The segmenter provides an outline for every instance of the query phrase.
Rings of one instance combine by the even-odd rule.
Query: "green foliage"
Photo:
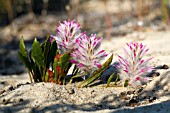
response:
[[[62,54],[57,54],[54,60],[53,67],[54,71],[53,82],[57,83],[58,84],[65,84],[65,81],[68,71],[72,64],[71,65],[70,60],[71,58],[69,53],[65,53],[65,54],[60,55]]]
[[[43,79],[43,77],[45,73],[44,73],[46,68],[45,65],[45,61],[44,63],[45,57],[42,50],[41,46],[37,40],[35,37],[35,39],[32,46],[31,57],[34,63],[36,70],[35,68],[36,73],[38,71],[39,71],[39,72],[38,76],[39,75],[38,78],[41,79],[42,79],[42,80],[40,80],[38,81],[43,81]],[[37,67],[38,67],[39,70],[36,71]],[[42,75],[42,77],[39,77],[40,76]]]
[[[39,43],[35,37],[35,39],[32,45],[32,49],[28,53],[25,46],[23,37],[21,37],[19,47],[18,56],[20,60],[25,66],[27,69],[30,76],[31,83],[32,82],[54,82],[58,84],[64,84],[65,82],[65,78],[68,72],[68,71],[72,64],[70,62],[70,58],[71,58],[69,53],[66,53],[62,55],[58,54],[58,51],[56,41],[50,42],[50,36],[48,36],[45,42],[42,44]],[[52,65],[52,70],[50,70],[50,69]],[[58,59],[55,58],[59,57],[58,58]]]
[[[71,58],[70,53],[60,54],[59,55],[57,45],[55,41],[50,42],[50,37],[48,36],[45,42],[41,44],[38,42],[36,38],[35,39],[32,45],[32,49],[28,52],[25,46],[23,37],[21,37],[19,47],[18,56],[20,60],[25,66],[28,71],[30,78],[31,82],[52,82],[58,84],[66,84],[66,80],[71,82],[73,78],[82,77],[81,73],[78,67],[76,65],[74,68],[72,73],[72,77],[71,77],[67,80],[67,74],[69,70],[72,65],[71,61],[70,63]],[[109,59],[102,65],[102,67],[95,71],[90,75],[90,77],[83,81],[82,82],[78,87],[86,87],[91,85],[94,84],[97,79],[99,79],[104,70],[106,70],[109,66],[112,61],[113,57],[113,55],[111,55]]]
[[[109,78],[107,82],[106,88],[107,87],[109,87],[112,80],[115,75],[115,73],[113,73]],[[119,75],[117,73],[116,78],[116,80],[115,80],[113,85],[116,86],[117,84],[118,78],[119,80]]]
[[[21,62],[24,64],[28,71],[30,78],[31,83],[32,81],[32,77],[33,73],[32,72],[32,68],[31,63],[28,58],[28,53],[25,47],[24,41],[23,37],[21,37],[19,47],[20,50],[18,52],[18,56]]]
[[[129,83],[128,79],[127,81],[126,79],[124,82],[124,87],[127,87]]]
[[[106,70],[109,66],[111,64],[113,57],[113,53],[108,60],[102,65],[102,67],[92,73],[89,78],[88,78],[82,82],[80,83],[78,87],[86,87],[92,85],[95,81],[95,80],[99,79],[104,70]]]
[[[106,88],[107,87],[108,87],[111,81],[115,75],[115,73],[113,73],[109,78],[107,82]]]
[[[49,51],[47,57],[48,55],[47,60],[47,66],[51,65],[49,64],[51,63],[52,65],[54,61],[54,57],[58,54],[57,45],[55,40],[53,40],[50,45]]]

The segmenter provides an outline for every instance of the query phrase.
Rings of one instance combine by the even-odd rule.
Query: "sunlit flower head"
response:
[[[145,76],[154,69],[153,68],[152,66],[148,66],[148,62],[154,57],[150,58],[149,58],[145,60],[141,58],[147,53],[149,49],[145,47],[147,46],[140,43],[140,44],[136,42],[130,42],[132,43],[127,43],[128,48],[126,49],[124,48],[125,57],[119,56],[119,61],[120,67],[122,71],[123,79],[127,80],[129,81],[129,85],[131,85],[135,88],[139,87],[143,84],[141,83],[146,83],[149,79],[149,78]]]
[[[60,50],[60,53],[70,52],[74,49],[76,41],[76,39],[80,37],[86,33],[81,33],[80,26],[80,24],[76,22],[74,21],[76,20],[70,21],[68,18],[68,21],[63,21],[63,23],[59,23],[61,24],[57,27],[57,36],[51,36],[53,40],[53,37],[56,41],[56,43],[57,43]]]
[[[76,47],[73,53],[71,53],[71,55],[73,59],[71,62],[76,64],[80,69],[86,72],[91,73],[102,66],[102,65],[98,62],[107,56],[106,52],[104,51],[106,50],[102,50],[98,51],[98,50],[100,46],[102,37],[98,38],[97,39],[96,35],[93,35],[93,34],[89,37],[85,35],[82,36],[76,40],[77,44],[76,43],[77,47],[77,49]]]

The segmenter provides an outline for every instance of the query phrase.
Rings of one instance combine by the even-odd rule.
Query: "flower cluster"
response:
[[[93,34],[89,37],[85,35],[84,36],[79,38],[76,42],[77,42],[77,47],[76,47],[74,52],[72,54],[71,52],[72,59],[73,57],[72,63],[75,63],[80,69],[85,71],[89,73],[93,72],[95,69],[96,71],[96,69],[101,67],[101,64],[98,62],[102,59],[106,56],[107,56],[106,52],[103,50],[97,52],[98,48],[100,47],[101,41],[102,38],[100,37],[101,38],[96,38],[96,35],[93,35]]]
[[[154,69],[153,68],[152,66],[148,66],[148,61],[149,61],[153,58],[151,58],[144,60],[142,58],[148,51],[150,49],[146,48],[146,45],[143,45],[141,42],[140,44],[136,42],[130,42],[132,43],[127,43],[128,49],[126,49],[124,48],[125,57],[119,56],[117,57],[119,57],[119,61],[120,67],[123,71],[124,72],[123,75],[124,73],[123,79],[127,80],[129,81],[129,85],[131,85],[135,88],[141,87],[142,83],[146,83],[149,79],[149,78],[145,76]]]
[[[59,47],[60,51],[60,53],[70,52],[72,57],[72,58],[71,62],[77,65],[82,71],[90,73],[97,69],[101,67],[101,64],[98,62],[101,60],[107,55],[104,50],[102,50],[98,52],[97,51],[101,43],[101,39],[103,38],[97,38],[95,34],[94,36],[93,34],[89,37],[84,33],[86,32],[81,33],[80,26],[80,24],[75,22],[75,20],[72,21],[68,20],[69,21],[65,21],[58,26],[57,31],[57,36],[52,36],[52,38],[54,38]]]
[[[60,50],[60,53],[71,52],[74,48],[76,43],[76,39],[80,37],[86,33],[81,33],[80,26],[80,24],[75,22],[75,20],[71,21],[69,20],[67,21],[63,21],[63,23],[59,23],[61,24],[57,27],[57,36],[52,36],[52,40],[54,38],[56,41]]]
[[[75,20],[71,21],[70,20],[62,22],[57,28],[57,36],[52,36],[56,41],[57,45],[58,45],[60,50],[60,54],[64,53],[69,52],[72,58],[71,61],[72,63],[76,64],[79,69],[83,72],[88,73],[92,73],[96,70],[101,67],[100,60],[101,60],[107,56],[105,50],[99,50],[102,38],[101,37],[97,37],[93,34],[89,37],[87,36],[85,32],[81,33],[80,24],[75,22]],[[142,83],[146,82],[150,79],[149,78],[145,76],[154,69],[153,68],[152,66],[148,66],[147,64],[152,58],[146,59],[148,60],[143,60],[142,57],[147,53],[149,49],[145,48],[147,47],[141,43],[134,42],[128,43],[127,42],[128,49],[124,48],[125,56],[126,57],[119,56],[119,66],[124,74],[123,78],[124,80],[128,80],[129,85],[131,85],[136,88],[137,87],[142,85]]]

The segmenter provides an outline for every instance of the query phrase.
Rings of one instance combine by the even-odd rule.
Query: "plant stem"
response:
[[[31,84],[32,83],[33,83],[32,77],[29,70],[27,69],[29,76]]]

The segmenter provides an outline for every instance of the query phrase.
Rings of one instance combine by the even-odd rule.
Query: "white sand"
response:
[[[120,87],[115,88],[115,87],[104,88],[99,86],[97,86],[90,88],[77,88],[75,84],[63,86],[55,85],[57,84],[47,83],[26,84],[25,83],[30,81],[27,74],[20,75],[6,76],[0,76],[0,81],[6,81],[0,84],[0,91],[6,90],[0,96],[0,113],[7,112],[24,112],[22,113],[31,112],[40,112],[38,113],[46,112],[50,113],[57,112],[73,112],[78,113],[82,112],[109,113],[166,113],[170,112],[170,88],[169,90],[170,85],[169,80],[170,82],[170,69],[167,70],[157,70],[160,74],[160,76],[153,79],[153,81],[147,84],[143,91],[137,97],[143,99],[143,104],[141,104],[136,107],[130,107],[126,106],[129,100],[126,100],[119,97],[119,95],[122,91],[126,91],[126,88]],[[127,42],[136,41],[142,42],[147,45],[150,49],[149,53],[146,57],[154,56],[154,60],[150,63],[156,66],[165,64],[170,66],[170,32],[150,32],[148,33],[144,33],[146,37],[142,40],[138,40],[137,38],[130,38],[131,36],[113,38],[110,41],[104,40],[102,44],[102,48],[104,48],[109,52],[114,52],[114,57],[113,62],[117,61],[117,53],[122,54],[123,48]],[[153,97],[157,97],[153,102],[147,103],[148,99]],[[9,90],[9,85],[13,85],[14,90]],[[24,83],[24,85],[17,87],[18,83]],[[141,99],[139,103],[142,103]]]

